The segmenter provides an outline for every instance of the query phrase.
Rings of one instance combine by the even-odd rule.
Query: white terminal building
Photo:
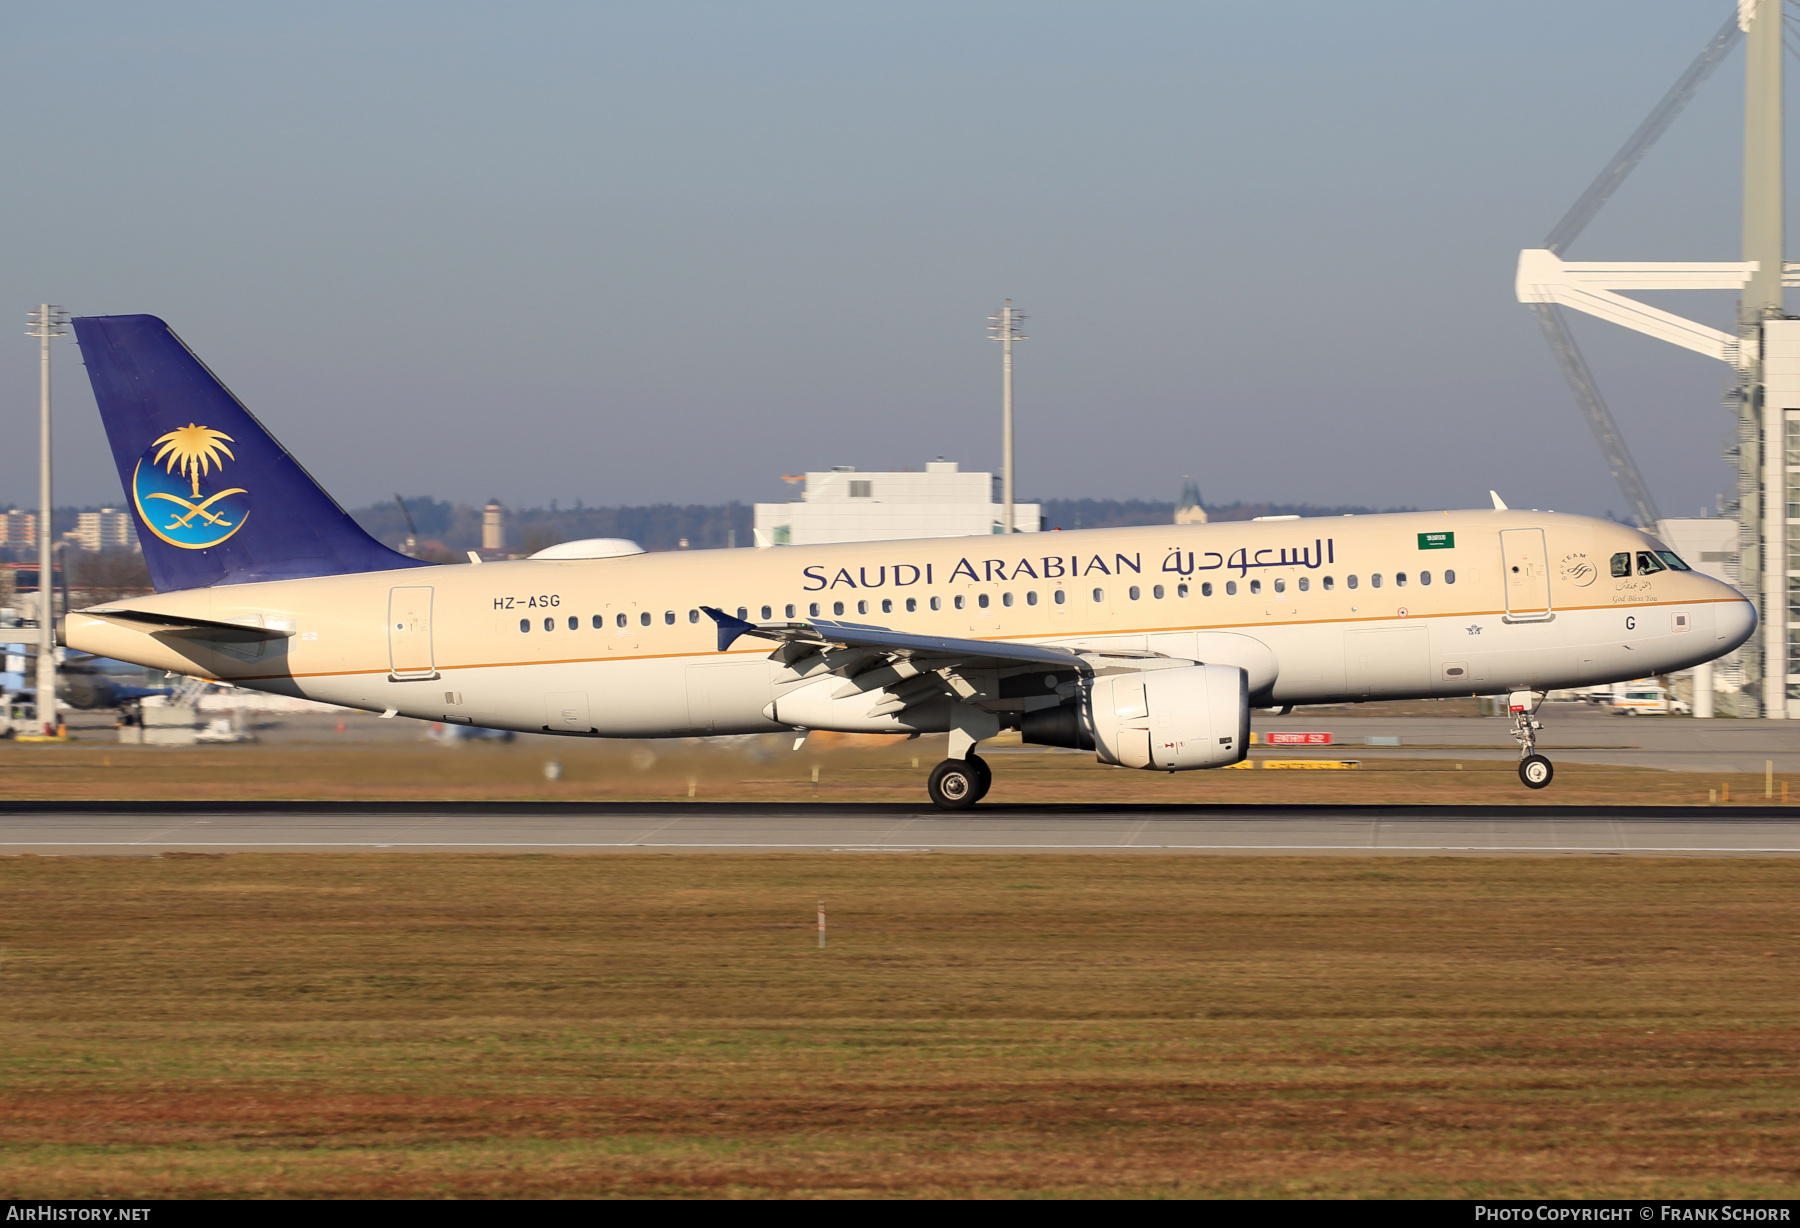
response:
[[[1003,532],[1003,505],[994,499],[991,472],[961,472],[957,463],[940,459],[927,464],[923,472],[859,472],[848,466],[804,474],[804,487],[797,502],[754,504],[755,546],[818,545],[864,541],[983,535]],[[1016,502],[1014,520],[1016,531],[1035,532],[1042,528],[1040,504]]]

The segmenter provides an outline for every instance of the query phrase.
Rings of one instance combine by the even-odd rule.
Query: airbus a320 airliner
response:
[[[1251,708],[1451,695],[1507,695],[1525,785],[1548,785],[1553,767],[1535,747],[1544,692],[1689,668],[1737,648],[1755,630],[1754,606],[1731,587],[1694,572],[1659,540],[1615,523],[1569,515],[1493,510],[1135,528],[803,547],[619,555],[617,545],[569,543],[523,560],[439,567],[390,551],[357,526],[160,318],[140,315],[74,319],[73,323],[157,594],[68,614],[62,640],[86,652],[268,692],[420,719],[576,737],[652,738],[815,730],[906,735],[949,733],[948,757],[928,777],[931,800],[946,810],[973,807],[992,782],[977,744],[1013,728],[1028,742],[1093,751],[1101,763],[1160,772],[1226,767],[1246,758]]]

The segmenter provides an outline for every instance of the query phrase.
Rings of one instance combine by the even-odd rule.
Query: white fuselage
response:
[[[770,657],[770,644],[746,637],[721,654],[704,604],[756,622],[828,618],[932,636],[1058,644],[1243,665],[1258,704],[1298,704],[1565,688],[1643,677],[1704,663],[1742,644],[1756,625],[1753,607],[1734,589],[1692,571],[1613,574],[1611,558],[1667,548],[1638,531],[1605,520],[1517,511],[1404,514],[727,551],[657,553],[596,560],[502,562],[215,587],[122,601],[118,607],[274,629],[281,637],[234,645],[78,612],[66,620],[66,643],[80,650],[252,688],[376,711],[514,730],[620,737],[684,736],[812,727],[901,732],[929,730],[918,710],[871,718],[863,701],[835,724],[783,715],[782,702],[810,684]]]

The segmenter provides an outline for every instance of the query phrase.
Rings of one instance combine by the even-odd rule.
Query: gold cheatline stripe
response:
[[[1177,634],[1189,631],[1210,631],[1257,627],[1327,625],[1354,622],[1400,621],[1505,616],[1504,609],[1433,614],[1310,619],[1284,622],[1251,622],[1180,627],[1110,628],[1096,631],[988,637],[984,642],[1006,642],[1052,638],[1064,639],[1082,635]],[[658,660],[703,655],[692,651],[638,654],[627,656],[586,657],[520,661],[506,661],[453,665],[438,664],[433,667],[436,671],[489,669],[522,666],[596,663],[610,661]],[[214,679],[224,682],[356,676],[392,673],[391,667],[370,669],[236,676]],[[1606,609],[1625,610],[1704,604],[1735,604],[1746,598],[1710,598],[1694,600],[1564,607],[1562,613]],[[709,655],[755,655],[755,650],[704,654]]]

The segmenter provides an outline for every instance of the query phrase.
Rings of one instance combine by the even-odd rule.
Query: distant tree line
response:
[[[1173,521],[1175,506],[1174,502],[1131,500],[1127,501],[1086,499],[1076,500],[1049,499],[1041,502],[1045,528],[1067,530],[1168,524]],[[1365,506],[1322,506],[1307,504],[1234,502],[1205,508],[1211,522],[1243,521],[1263,516],[1297,515],[1310,517],[1373,514],[1379,509]],[[1416,511],[1409,506],[1378,510],[1392,512]]]
[[[659,504],[646,506],[562,508],[554,501],[549,508],[506,509],[507,552],[525,555],[563,541],[600,537],[625,537],[652,551],[680,549],[683,538],[691,549],[722,548],[734,541],[739,546],[752,546],[753,507],[738,502],[716,505]],[[417,496],[404,499],[417,530],[421,556],[459,561],[481,544],[482,507]],[[1078,529],[1170,524],[1176,507],[1170,501],[1042,499],[1044,528]],[[1239,502],[1206,509],[1213,521],[1240,521],[1270,515],[1330,516],[1375,513],[1373,507]],[[399,507],[393,501],[352,510],[352,517],[376,538],[396,548],[407,534]],[[1415,508],[1390,508],[1386,511],[1411,511]]]
[[[720,505],[685,505],[663,504],[629,507],[561,507],[554,500],[549,508],[506,509],[506,552],[526,555],[563,541],[610,537],[632,539],[649,550],[679,549],[684,538],[691,549],[724,548],[734,540],[738,546],[751,546],[752,507],[736,502]],[[421,557],[444,556],[444,561],[462,561],[467,551],[481,547],[483,507],[416,496],[403,499],[417,530]],[[350,514],[367,532],[388,545],[398,547],[408,533],[399,505],[391,501],[352,510]]]
[[[507,553],[528,554],[563,541],[601,537],[628,538],[653,551],[680,549],[683,539],[692,550],[752,545],[753,508],[745,503],[590,507],[580,504],[564,509],[554,500],[548,508],[506,509]],[[406,509],[416,526],[420,557],[458,563],[481,545],[482,507],[419,496],[405,498]],[[1170,501],[1081,499],[1040,499],[1045,528],[1065,530],[1169,524],[1176,506]],[[1330,516],[1418,510],[1410,507],[1325,506],[1266,502],[1238,502],[1206,508],[1211,521],[1239,521],[1274,515]],[[123,591],[149,587],[141,557],[133,555],[77,558],[72,551],[68,564],[72,574],[85,571],[96,589]],[[351,510],[354,520],[380,541],[396,549],[408,534],[400,509],[392,500]],[[53,532],[58,536],[75,526],[79,512],[99,510],[99,506],[55,508]],[[21,562],[36,560],[34,549],[3,552]]]

